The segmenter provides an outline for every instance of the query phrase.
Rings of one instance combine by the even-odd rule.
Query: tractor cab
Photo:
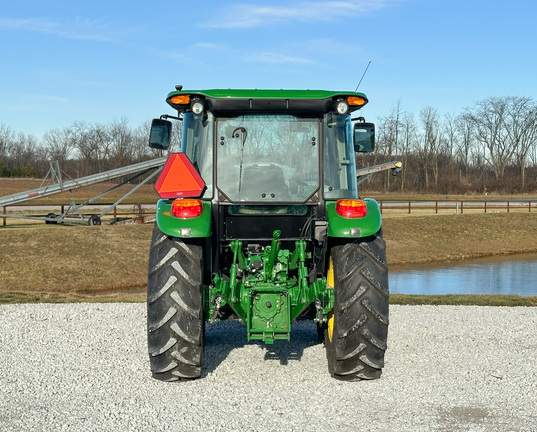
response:
[[[182,89],[168,94],[167,102],[177,110],[182,123],[182,135],[180,152],[185,154],[206,185],[199,195],[189,197],[204,200],[209,200],[215,205],[226,207],[225,216],[250,215],[298,215],[303,217],[282,228],[282,239],[298,239],[306,220],[325,217],[324,201],[358,199],[355,158],[355,152],[368,152],[374,149],[374,125],[360,119],[353,122],[350,115],[368,102],[366,96],[360,93],[316,91],[252,90],[222,90],[188,91]],[[168,150],[172,128],[168,120],[161,118],[153,121],[150,137],[150,146]],[[239,223],[233,227],[227,224],[221,238],[232,238],[246,234]],[[271,240],[273,231],[271,224],[267,224],[267,229],[257,235],[259,240]],[[177,178],[185,177],[181,172],[165,169],[165,175]]]

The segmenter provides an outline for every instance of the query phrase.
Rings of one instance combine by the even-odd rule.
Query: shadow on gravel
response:
[[[291,331],[290,341],[276,341],[271,345],[265,344],[260,341],[247,341],[246,328],[245,326],[235,321],[223,321],[213,324],[207,324],[205,334],[205,359],[203,376],[213,372],[228,356],[232,350],[248,346],[257,346],[264,351],[264,360],[269,361],[279,361],[281,365],[285,365],[292,361],[300,361],[306,348],[319,344],[316,328],[316,324],[310,321],[301,321],[293,323]]]

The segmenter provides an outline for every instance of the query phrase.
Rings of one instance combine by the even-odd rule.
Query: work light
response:
[[[202,103],[198,100],[196,101],[194,101],[191,107],[192,111],[195,115],[199,115],[200,114],[204,111],[204,107]]]
[[[348,110],[349,107],[347,103],[343,101],[338,101],[336,107],[337,112],[340,114],[346,114]]]

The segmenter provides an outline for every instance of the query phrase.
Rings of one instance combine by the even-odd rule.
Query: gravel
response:
[[[386,366],[381,380],[349,383],[334,380],[328,375],[324,349],[316,340],[315,325],[310,322],[295,322],[291,342],[278,342],[271,346],[246,342],[245,328],[233,321],[207,326],[205,372],[200,380],[181,383],[164,383],[151,379],[146,344],[145,304],[27,304],[0,306],[0,431],[164,431],[358,431],[537,431],[537,308],[522,308],[450,306],[392,306]]]

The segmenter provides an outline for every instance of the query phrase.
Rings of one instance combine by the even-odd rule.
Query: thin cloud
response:
[[[225,49],[227,48],[224,44],[216,43],[205,43],[202,42],[194,44],[193,48],[196,49],[219,50]]]
[[[149,48],[148,47],[143,49],[149,54],[154,55],[161,58],[174,61],[181,62],[188,58],[188,57],[183,54],[179,52],[168,50]]]
[[[286,56],[281,54],[270,52],[265,52],[263,53],[259,53],[252,55],[247,58],[247,61],[256,63],[275,64],[309,64],[314,63],[312,60],[305,58],[290,56]]]
[[[13,94],[15,93],[7,94],[5,93],[0,95],[0,110],[8,110],[12,112],[26,111],[29,110],[38,111],[40,106],[47,111],[56,106],[68,104],[70,99],[61,96],[37,94]]]
[[[107,87],[109,84],[106,82],[94,80],[84,79],[82,77],[79,73],[65,69],[47,68],[37,68],[35,72],[36,77],[42,81],[54,83],[60,83],[71,86],[83,88],[92,88],[94,89]]]
[[[228,7],[218,20],[205,23],[206,27],[221,28],[249,28],[264,27],[276,24],[284,24],[293,21],[311,22],[322,21],[327,21],[341,17],[360,16],[382,9],[396,2],[398,0],[363,0],[359,1],[306,1],[284,6],[261,6],[253,4],[238,4]]]
[[[127,30],[118,31],[113,25],[94,21],[77,18],[73,21],[67,23],[54,21],[44,18],[0,18],[0,29],[32,32],[51,35],[66,39],[87,40],[102,42],[115,42],[119,41],[119,32],[131,32]]]
[[[362,50],[361,46],[355,43],[350,43],[336,39],[325,38],[323,39],[315,39],[300,41],[287,45],[287,48],[291,48],[302,53],[320,53],[318,52],[329,53],[332,55],[341,55],[348,56],[355,53],[361,52]]]

